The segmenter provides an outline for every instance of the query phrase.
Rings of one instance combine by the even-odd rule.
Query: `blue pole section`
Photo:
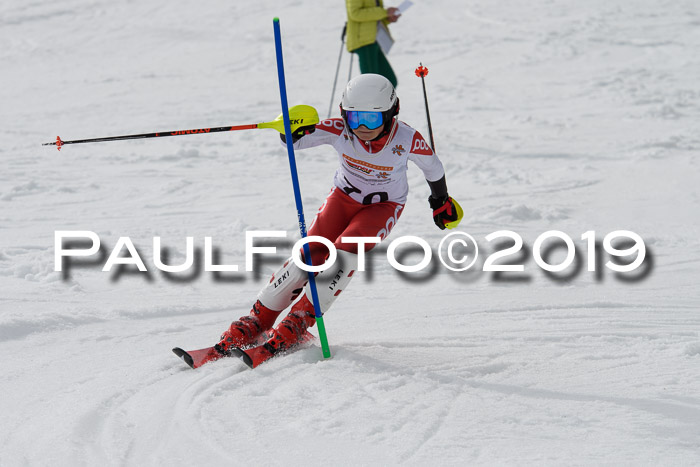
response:
[[[288,156],[298,217],[299,226],[302,239],[307,236],[303,207],[295,158],[288,106],[283,60],[280,29],[279,18],[273,18],[273,24],[274,30],[278,77],[281,101]],[[311,291],[317,325],[324,358],[330,358],[331,356],[320,306],[318,296],[314,272],[308,272],[309,281],[308,283]],[[307,242],[303,247],[305,261],[308,266],[312,266],[310,250]]]

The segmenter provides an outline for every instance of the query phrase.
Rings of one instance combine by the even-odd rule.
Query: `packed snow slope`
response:
[[[0,3],[0,287],[0,465],[472,465],[510,464],[561,465],[700,464],[700,162],[700,10],[696,1],[417,1],[391,29],[396,41],[389,57],[398,75],[402,119],[428,136],[421,82],[413,73],[421,62],[429,68],[426,84],[437,151],[445,164],[450,193],[466,210],[459,231],[473,235],[481,248],[478,263],[468,272],[451,272],[434,259],[426,270],[401,275],[389,265],[384,245],[371,257],[372,269],[358,275],[325,318],[333,359],[323,362],[318,346],[276,359],[252,371],[232,358],[193,371],[171,353],[171,347],[200,348],[214,344],[230,322],[246,312],[299,235],[286,152],[274,130],[262,130],[56,147],[40,146],[49,141],[272,121],[280,111],[271,19],[280,17],[290,104],[312,104],[325,119],[330,101],[334,117],[351,60],[343,51],[338,88],[331,97],[345,13],[341,2],[298,0],[287,2],[57,0]],[[328,193],[338,157],[329,147],[296,153],[306,214],[310,220]],[[409,234],[425,239],[435,251],[446,233],[435,228],[426,200],[429,191],[419,169],[411,167],[409,203],[387,242]],[[240,265],[240,272],[217,274],[200,269],[166,276],[153,265],[153,240],[158,235],[173,265],[185,261],[185,237],[192,236],[199,252],[211,236],[220,263]],[[62,274],[54,267],[54,234],[62,230],[96,232],[105,251]],[[609,269],[602,239],[615,230],[632,231],[642,238],[648,255],[637,271],[618,274]],[[577,248],[573,265],[551,278],[534,260],[535,240],[550,229],[566,233]],[[289,234],[254,272],[244,272],[245,232],[278,229]],[[522,251],[497,261],[524,264],[523,273],[483,272],[484,261],[507,238],[486,241],[488,234],[504,230],[516,232],[525,242]],[[149,271],[101,268],[120,237],[130,237]],[[596,271],[589,271],[588,232],[598,241]],[[562,240],[548,260],[553,265],[566,259]],[[422,254],[402,250],[405,264],[417,264]]]

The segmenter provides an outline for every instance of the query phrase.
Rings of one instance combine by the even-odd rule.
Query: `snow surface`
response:
[[[585,261],[584,231],[594,230],[598,239],[619,228],[639,233],[650,251],[643,276],[632,272],[620,278],[599,263],[598,273],[581,269],[565,282],[548,278],[527,255],[518,280],[503,281],[486,272],[449,273],[441,266],[405,277],[391,269],[381,251],[373,257],[374,269],[358,276],[325,319],[334,358],[324,362],[317,346],[271,361],[252,372],[232,358],[192,371],[171,353],[171,347],[199,348],[213,344],[232,320],[247,312],[273,269],[299,235],[286,154],[272,129],[71,146],[60,151],[39,144],[47,141],[261,122],[280,114],[272,28],[273,16],[281,20],[290,104],[312,104],[326,117],[345,17],[341,3],[298,0],[287,2],[131,2],[59,0],[0,4],[0,161],[0,366],[0,465],[426,465],[525,464],[548,465],[698,465],[700,461],[700,164],[700,9],[696,1],[417,1],[391,29],[397,41],[389,56],[398,76],[402,119],[427,134],[421,83],[412,71],[421,62],[431,70],[426,80],[437,149],[446,167],[450,192],[466,210],[460,230],[472,234],[487,252],[486,234],[504,229],[518,232],[530,248],[537,236],[553,228],[570,234]],[[243,265],[246,230],[285,230],[290,239],[257,273],[195,274],[178,281],[153,268],[152,237],[161,236],[174,264],[184,259],[186,236],[193,236],[198,249],[210,235],[224,262]],[[108,254],[121,236],[131,237],[151,273],[101,273],[102,262],[72,268],[68,278],[54,271],[54,231],[89,230],[98,233]],[[337,157],[328,146],[297,153],[307,219],[311,219],[331,185]],[[428,190],[419,170],[412,167],[408,205],[390,239],[417,234],[435,247],[445,234],[434,227],[426,201]],[[348,72],[349,55],[344,52],[333,114]]]

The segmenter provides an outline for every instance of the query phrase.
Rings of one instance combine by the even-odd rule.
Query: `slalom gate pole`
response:
[[[424,78],[428,73],[428,68],[423,66],[421,61],[419,68],[418,66],[415,71],[416,76],[420,77],[422,81],[422,85],[424,97],[426,113],[428,125],[431,148],[435,153],[435,148],[432,128],[430,115],[429,113],[428,102]]]
[[[279,86],[288,155],[300,230],[302,239],[307,236],[303,207],[298,176],[295,159],[292,134],[289,116],[282,50],[279,18],[275,17],[273,21]],[[308,273],[310,290],[311,290],[316,320],[324,358],[330,358],[331,356],[320,306],[314,273],[310,271]],[[306,265],[313,266],[308,243],[304,243],[303,249]]]
[[[326,118],[330,119],[331,117],[333,102],[335,95],[336,88],[337,82],[340,66],[345,38],[347,27],[347,23],[345,23],[341,36],[341,44],[338,59],[335,75],[331,99],[329,104],[328,117]]]

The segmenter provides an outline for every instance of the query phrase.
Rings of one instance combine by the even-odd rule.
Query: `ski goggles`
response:
[[[359,126],[363,125],[370,130],[378,129],[384,122],[383,112],[379,111],[349,111],[349,110],[345,112],[346,120],[349,127],[353,130],[359,128]]]

